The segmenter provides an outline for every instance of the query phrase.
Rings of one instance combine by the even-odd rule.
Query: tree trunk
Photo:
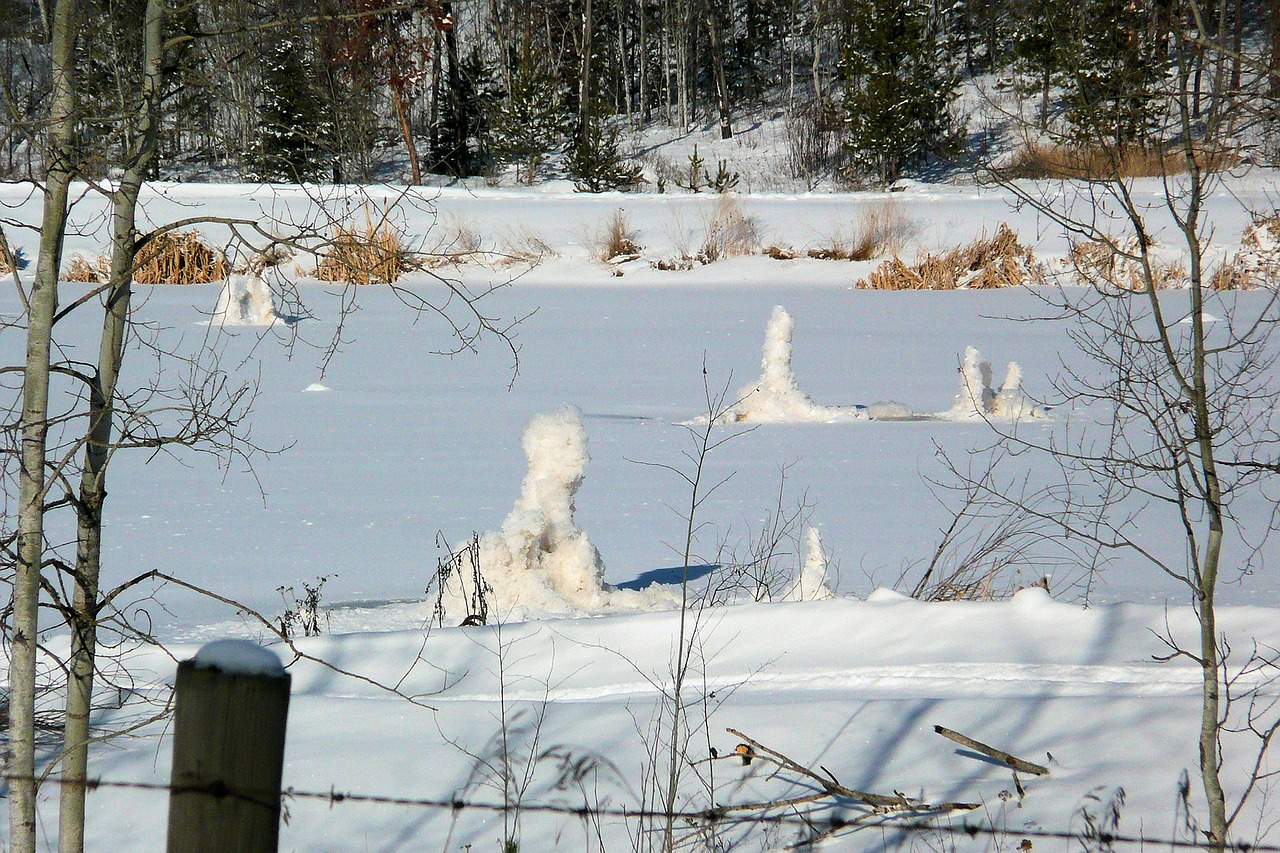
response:
[[[75,170],[70,149],[73,140],[75,103],[74,52],[80,13],[76,0],[59,0],[52,15],[51,86],[48,139],[51,157],[45,178],[40,253],[29,299],[27,346],[22,396],[23,405],[17,537],[10,661],[10,750],[6,770],[12,776],[9,803],[9,849],[14,853],[34,853],[36,842],[35,721],[35,686],[40,582],[43,557],[49,386],[52,325],[58,302],[58,277],[67,218],[68,189]]]
[[[393,81],[389,87],[410,162],[411,172],[411,185],[416,186],[421,185],[422,181],[419,157],[409,120],[408,110],[400,86]]]
[[[60,789],[59,853],[83,853],[89,730],[95,667],[103,508],[106,497],[106,470],[111,457],[113,402],[123,359],[124,343],[131,304],[131,281],[136,249],[136,209],[141,186],[156,157],[159,138],[161,99],[165,79],[162,37],[165,14],[164,0],[148,0],[143,25],[143,83],[124,174],[113,198],[111,287],[107,295],[95,384],[90,390],[88,432],[80,488],[75,586],[70,617],[71,640],[64,725],[62,776],[67,782]]]
[[[592,59],[593,9],[592,0],[583,0],[582,25],[582,35],[580,49],[579,99],[578,108],[578,133],[585,134],[590,117]]]
[[[708,1],[704,7],[709,43],[717,93],[717,101],[721,138],[730,139],[733,135],[731,121],[729,95],[725,73],[723,51],[714,5]]]
[[[1271,98],[1280,98],[1280,0],[1270,0],[1270,55],[1269,70],[1270,74],[1269,93]]]

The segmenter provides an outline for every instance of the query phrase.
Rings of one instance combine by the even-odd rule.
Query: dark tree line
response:
[[[1038,101],[1042,127],[1057,119],[1089,136],[1100,130],[1141,145],[1150,143],[1159,120],[1148,96],[1164,77],[1171,38],[1192,38],[1205,45],[1196,72],[1198,113],[1212,115],[1226,98],[1250,89],[1275,96],[1280,86],[1266,71],[1280,61],[1276,0],[756,0],[481,0],[397,4],[380,0],[175,0],[166,27],[219,38],[194,38],[169,78],[162,149],[170,178],[199,179],[215,173],[272,181],[423,180],[423,174],[475,175],[513,164],[521,181],[537,181],[550,154],[564,151],[569,170],[588,189],[624,184],[635,174],[618,151],[619,132],[657,122],[676,127],[713,124],[728,138],[741,114],[786,110],[796,131],[828,135],[818,168],[855,180],[887,182],[918,163],[963,150],[965,128],[954,98],[966,76],[1012,77],[1021,96]],[[40,0],[8,0],[0,9],[0,69],[4,114],[0,175],[14,179],[39,174],[39,116],[48,88],[48,29]],[[83,171],[106,173],[116,125],[104,104],[138,52],[128,43],[143,0],[96,0],[86,4],[93,39],[81,40]],[[262,21],[293,21],[262,30]]]

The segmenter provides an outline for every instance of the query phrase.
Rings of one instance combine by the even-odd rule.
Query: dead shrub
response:
[[[82,255],[74,255],[62,275],[62,279],[69,282],[92,283],[103,283],[110,277],[110,260],[106,257],[101,255],[93,257]]]
[[[842,229],[834,233],[824,245],[809,249],[806,254],[811,258],[825,260],[865,261],[891,253],[896,255],[912,229],[912,223],[895,203],[885,201],[871,208],[853,231],[849,233]]]
[[[799,257],[799,253],[794,248],[787,246],[771,245],[766,247],[762,251],[763,254],[775,260],[792,260]]]
[[[348,226],[338,226],[328,247],[321,255],[314,276],[323,281],[337,281],[360,285],[395,282],[404,274],[421,268],[423,264],[410,252],[404,249],[398,232],[385,223],[366,222],[364,228],[358,231]]]
[[[642,249],[636,241],[637,233],[630,225],[626,212],[619,207],[609,218],[595,238],[595,254],[598,259],[606,262],[638,259]]]
[[[1136,237],[1120,245],[1102,241],[1091,240],[1072,243],[1069,254],[1069,260],[1077,276],[1084,284],[1104,290],[1120,290],[1134,292],[1144,292],[1148,289]],[[1150,265],[1151,282],[1157,291],[1181,286],[1186,276],[1185,269],[1177,262],[1162,263],[1152,260]]]
[[[865,289],[896,290],[918,290],[989,289],[1043,283],[1044,276],[1030,249],[1022,246],[1017,236],[1005,223],[1001,223],[992,237],[981,237],[944,255],[925,255],[913,265],[908,265],[896,256],[882,264],[865,279],[859,281],[856,286]]]
[[[1022,150],[1010,165],[1000,171],[1007,178],[1102,180],[1120,178],[1154,177],[1187,172],[1187,163],[1183,149],[1176,145],[1159,148],[1136,147],[1120,149],[1093,148],[1071,145],[1033,144]],[[1210,149],[1199,147],[1192,152],[1196,163],[1202,170],[1219,171],[1239,164],[1239,156],[1233,152],[1218,148]]]
[[[140,284],[204,284],[226,279],[229,272],[227,260],[221,252],[209,247],[195,230],[176,232],[163,232],[146,243],[134,258],[133,281]]]
[[[745,213],[740,203],[735,197],[725,194],[718,197],[713,210],[703,218],[704,235],[699,255],[707,259],[704,264],[732,257],[752,254],[759,247],[759,229],[755,219]]]
[[[1280,212],[1264,216],[1256,215],[1252,224],[1246,228],[1241,243],[1241,248],[1228,263],[1222,264],[1210,279],[1210,287],[1220,290],[1241,290],[1274,285],[1280,277]]]

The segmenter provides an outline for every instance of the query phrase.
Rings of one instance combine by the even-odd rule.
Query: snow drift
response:
[[[780,598],[785,601],[814,601],[830,599],[836,597],[828,578],[828,560],[821,541],[820,535],[816,528],[809,527],[806,534],[807,546],[805,562]]]
[[[275,307],[269,287],[260,275],[251,272],[242,274],[233,274],[227,280],[221,292],[210,323],[216,326],[270,326],[282,320]]]
[[[667,609],[679,603],[679,596],[669,588],[657,585],[638,591],[616,589],[603,582],[605,567],[598,551],[575,520],[575,496],[582,483],[589,458],[586,435],[578,410],[567,408],[533,417],[523,433],[522,444],[529,465],[518,499],[499,530],[483,533],[478,541],[478,569],[483,581],[487,610],[504,621],[516,621],[543,614],[566,615],[621,610]],[[467,593],[464,579],[452,578],[440,595],[445,620],[455,622],[474,614],[474,591]]]
[[[1034,403],[1026,394],[1022,387],[1022,371],[1018,363],[1010,362],[1007,367],[1005,380],[998,391],[992,389],[992,370],[990,362],[985,360],[976,348],[968,346],[959,369],[961,388],[951,408],[946,412],[939,414],[940,418],[952,420],[972,420],[976,419],[1006,421],[1015,421],[1025,419],[1043,419],[1048,417],[1047,409]]]
[[[736,402],[719,419],[725,422],[767,423],[828,422],[862,420],[866,417],[858,407],[824,406],[817,404],[801,390],[792,368],[794,320],[781,306],[775,306],[767,326],[762,361],[762,374],[759,380],[741,389]]]

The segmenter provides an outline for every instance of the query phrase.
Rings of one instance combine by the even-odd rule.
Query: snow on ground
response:
[[[665,465],[689,472],[690,421],[705,413],[708,393],[736,391],[760,371],[762,330],[778,305],[792,322],[786,372],[810,402],[876,409],[886,418],[718,427],[705,482],[722,484],[700,504],[694,563],[709,563],[746,544],[779,503],[805,504],[820,539],[782,597],[840,598],[711,608],[700,613],[698,668],[689,688],[715,711],[690,756],[734,748],[727,725],[864,790],[981,802],[976,818],[1009,834],[984,846],[1014,848],[1025,831],[1066,829],[1085,798],[1125,786],[1124,827],[1166,836],[1175,823],[1177,774],[1194,765],[1198,673],[1185,661],[1154,663],[1166,621],[1180,637],[1192,629],[1181,588],[1140,563],[1118,559],[1092,578],[1069,561],[1053,566],[1048,595],[1031,588],[1002,604],[920,604],[883,590],[928,561],[950,517],[925,480],[942,476],[939,451],[961,460],[993,441],[997,410],[1051,405],[1050,418],[1022,417],[1015,428],[1037,438],[1110,425],[1108,415],[1052,399],[1055,372],[1082,366],[1065,327],[1050,320],[1036,290],[876,293],[852,288],[876,262],[776,261],[756,254],[671,273],[648,265],[696,243],[716,200],[706,196],[581,196],[546,187],[530,191],[439,190],[411,203],[402,224],[425,245],[455,245],[468,234],[499,250],[534,234],[552,250],[539,265],[469,264],[456,273],[474,291],[517,277],[485,300],[489,315],[525,319],[517,328],[518,362],[495,340],[450,359],[448,324],[405,307],[405,295],[440,293],[429,274],[353,292],[305,278],[273,295],[294,323],[210,327],[222,286],[139,287],[136,316],[150,341],[188,354],[210,345],[233,376],[256,384],[252,442],[277,452],[225,469],[206,456],[120,455],[112,465],[103,583],[159,568],[276,617],[304,585],[325,576],[322,617],[332,636],[300,641],[303,650],[421,696],[435,711],[303,661],[296,661],[285,785],[428,798],[500,799],[485,763],[505,713],[524,756],[536,730],[543,753],[529,799],[580,802],[580,793],[552,790],[555,757],[597,769],[588,796],[618,806],[636,806],[649,729],[672,665],[679,611],[430,630],[437,561],[473,533],[577,543],[580,573],[605,595],[680,578],[689,487]],[[739,201],[766,241],[813,247],[875,205],[896,204],[915,223],[904,253],[955,246],[1008,221],[1042,258],[1065,257],[1067,242],[1003,194],[971,187],[913,186],[898,194],[745,196]],[[292,800],[282,850],[493,850],[503,832],[500,814]],[[308,219],[309,197],[300,189],[165,185],[147,196],[153,221],[204,212],[281,221]],[[202,641],[265,634],[230,607],[175,590],[158,590],[131,609],[187,659]],[[90,849],[156,849],[163,831],[164,795],[104,788],[90,795]],[[1232,574],[1221,592],[1223,625],[1237,648],[1279,643],[1280,583],[1270,574]],[[110,779],[164,780],[169,758],[161,725],[95,752],[94,771]],[[1275,192],[1268,175],[1228,187],[1210,203],[1222,258],[1237,250],[1249,213]],[[1009,773],[932,734],[937,723],[1052,767],[1019,801]],[[797,793],[798,787],[736,762],[715,762],[718,802]],[[578,820],[525,814],[522,850],[595,849]],[[621,207],[636,231],[643,257],[613,269],[595,261],[594,234]],[[521,440],[531,423],[568,408],[553,436],[569,453],[541,474]],[[172,679],[171,659],[141,651],[129,660],[144,698]],[[88,360],[97,350],[93,317],[67,317],[65,355]],[[70,249],[98,253],[105,243],[97,213],[81,207]],[[1180,558],[1176,519],[1143,527],[1143,546]],[[400,195],[393,187],[358,195],[317,189],[351,214]],[[8,216],[38,222],[38,202],[16,187],[0,187]],[[1218,319],[1266,299],[1258,292],[1212,297],[1204,310]],[[859,850],[896,841],[876,829],[822,848]],[[975,418],[915,418],[945,408],[960,387]],[[979,352],[1018,360],[998,389]],[[22,334],[8,327],[0,336],[4,364],[20,359]],[[616,820],[601,830],[609,850],[631,849]],[[1262,518],[1273,509],[1261,498],[1232,507],[1243,518]],[[152,361],[134,357],[125,381],[145,384]],[[1048,464],[1025,457],[1015,475],[1045,477]],[[1173,318],[1189,313],[1185,293],[1163,294]],[[19,314],[13,289],[0,291],[0,315]],[[707,566],[693,565],[694,586],[710,582]],[[51,838],[56,808],[47,807],[41,825]],[[34,240],[20,232],[13,241],[33,256]],[[775,848],[794,836],[794,826],[770,837]],[[324,352],[340,330],[341,344],[331,361]],[[1039,564],[1016,585],[1042,581]],[[1093,608],[1077,606],[1087,579]],[[692,780],[682,803],[697,804]]]

